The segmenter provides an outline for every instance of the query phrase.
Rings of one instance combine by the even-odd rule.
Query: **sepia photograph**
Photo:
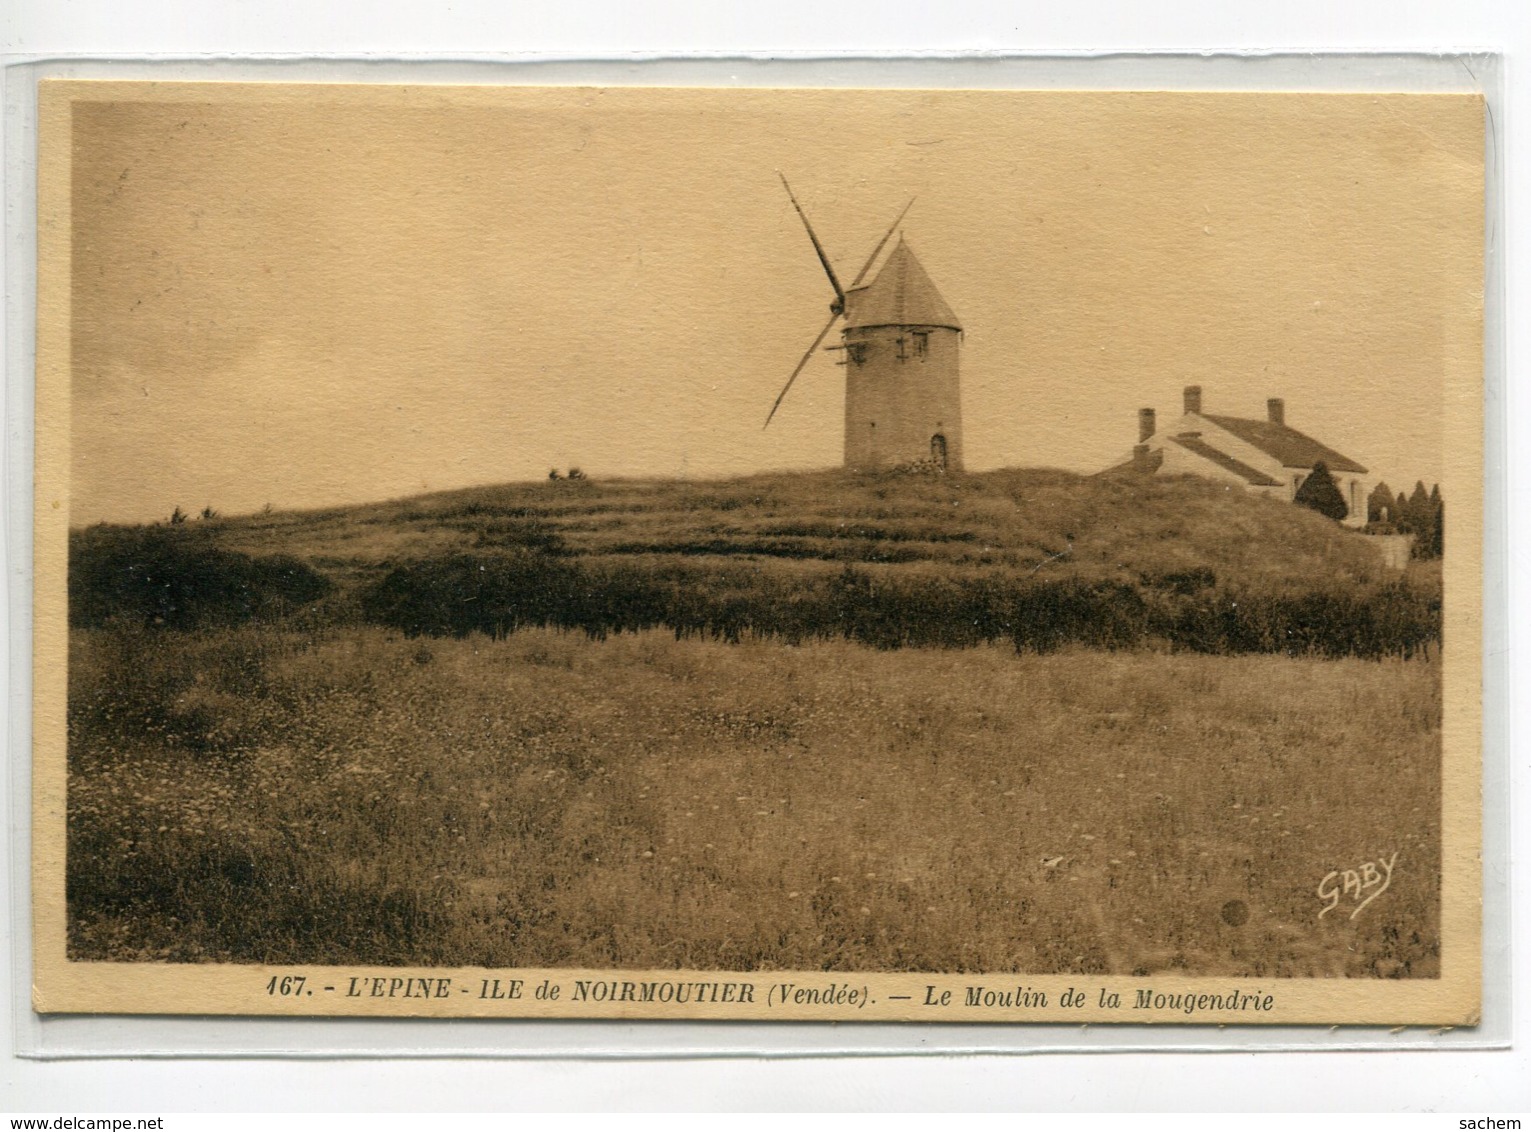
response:
[[[36,539],[35,1002],[40,1011],[986,1021],[1472,1024],[1479,1012],[1479,817],[1485,104],[1477,95],[46,82],[40,128]]]

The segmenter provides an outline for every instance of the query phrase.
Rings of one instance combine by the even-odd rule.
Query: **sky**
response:
[[[1395,490],[1447,479],[1441,422],[1449,360],[1475,348],[1481,291],[1482,105],[1462,96],[601,89],[106,84],[72,88],[70,143],[71,522],[144,521],[211,506],[225,513],[358,502],[526,478],[577,465],[591,475],[710,478],[841,462],[844,379],[833,352],[817,355],[766,430],[761,425],[784,380],[827,316],[831,291],[776,173],[787,175],[842,278],[850,278],[908,199],[902,233],[966,328],[961,357],[966,461],[970,470],[1021,465],[1094,472],[1128,455],[1140,406],[1175,416],[1185,384],[1201,384],[1206,412],[1261,418],[1267,397],[1284,397],[1288,423],[1377,471]]]

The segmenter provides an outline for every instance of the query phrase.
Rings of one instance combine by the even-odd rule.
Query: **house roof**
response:
[[[1156,448],[1149,452],[1145,464],[1140,465],[1135,456],[1129,457],[1126,461],[1109,467],[1095,474],[1099,476],[1105,476],[1128,473],[1134,473],[1147,474],[1157,472],[1163,464],[1163,448]]]
[[[1281,462],[1284,467],[1310,470],[1321,460],[1330,470],[1363,474],[1367,472],[1366,468],[1300,432],[1285,425],[1265,420],[1255,420],[1207,414],[1199,415]]]
[[[928,326],[962,330],[960,323],[906,243],[901,239],[871,283],[846,291],[846,329],[882,326]]]
[[[1261,471],[1241,462],[1213,447],[1194,434],[1183,434],[1169,438],[1175,443],[1187,450],[1239,476],[1254,486],[1281,486],[1280,482]]]

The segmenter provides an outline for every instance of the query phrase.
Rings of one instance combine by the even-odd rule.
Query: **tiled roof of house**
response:
[[[881,326],[931,326],[962,330],[961,325],[907,245],[901,239],[871,283],[847,291],[845,316],[847,329]]]
[[[1255,420],[1207,414],[1201,416],[1278,460],[1286,467],[1310,471],[1320,460],[1332,471],[1366,474],[1366,468],[1307,436],[1285,425],[1265,420]]]
[[[1163,462],[1163,451],[1161,447],[1148,452],[1146,464],[1140,466],[1136,458],[1132,457],[1121,463],[1108,467],[1095,475],[1101,476],[1129,473],[1142,473],[1146,474],[1158,472]]]
[[[1239,476],[1254,486],[1281,486],[1280,482],[1266,474],[1239,461],[1211,446],[1196,435],[1185,434],[1169,438],[1175,443],[1189,451]]]

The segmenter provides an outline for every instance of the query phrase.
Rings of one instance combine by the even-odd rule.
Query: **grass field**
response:
[[[719,483],[565,481],[486,488],[330,511],[217,518],[147,528],[91,527],[71,533],[68,871],[71,955],[84,959],[346,963],[1433,977],[1439,969],[1440,571],[1431,563],[1393,574],[1367,539],[1307,510],[1199,481],[1005,471],[963,476],[766,475]],[[1352,898],[1321,918],[1323,878],[1397,853],[1389,890],[1351,920]]]
[[[186,633],[119,625],[71,634],[69,828],[70,954],[77,959],[342,963],[1230,974],[1429,977],[1438,973],[1440,695],[1436,663],[1069,649],[1042,657],[999,646],[881,651],[844,641],[723,643],[653,631],[599,639],[549,630],[522,630],[506,638],[412,639],[371,626],[288,627],[253,624]],[[1321,920],[1317,887],[1326,874],[1396,852],[1391,888],[1352,921],[1349,901]]]

